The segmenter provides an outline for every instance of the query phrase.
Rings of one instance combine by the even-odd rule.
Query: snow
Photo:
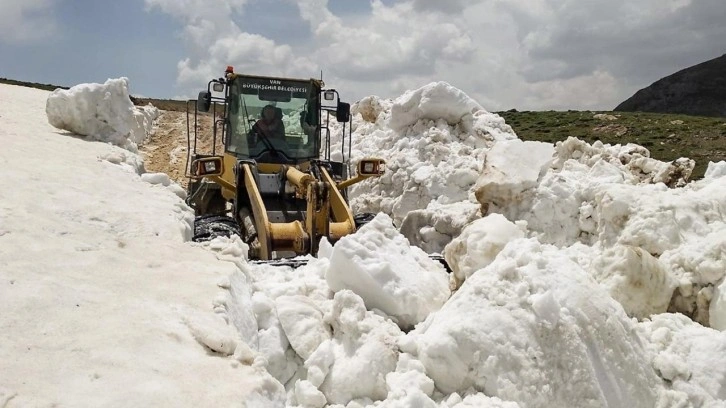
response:
[[[103,84],[83,84],[77,85],[67,90],[57,89],[48,96],[46,107],[48,122],[54,127],[87,137],[92,140],[97,140],[111,143],[134,151],[137,145],[143,142],[151,131],[153,121],[159,114],[158,109],[150,105],[142,108],[138,108],[134,106],[129,96],[129,82],[126,77],[116,79],[109,79]]]
[[[704,178],[709,179],[717,178],[726,176],[726,161],[716,162],[718,163],[709,162],[707,169],[705,173]]]
[[[677,398],[686,401],[692,406],[722,406],[726,397],[726,333],[706,328],[679,314],[659,314],[639,324],[639,329],[646,340],[646,345],[654,355],[653,366],[660,377],[667,381]]]
[[[334,246],[330,260],[330,266],[326,274],[326,280],[330,288],[335,292],[345,289],[350,289],[364,299],[369,309],[378,309],[395,319],[402,328],[412,327],[442,305],[449,298],[448,278],[443,266],[439,263],[430,259],[421,249],[410,246],[408,242],[396,229],[387,215],[380,214],[354,234],[344,237]]]
[[[0,340],[0,406],[66,405],[73,406],[137,405],[168,406],[241,405],[251,407],[520,407],[723,406],[726,395],[726,291],[726,163],[711,163],[703,181],[686,182],[694,163],[686,158],[669,163],[653,160],[642,146],[590,144],[571,138],[554,145],[519,141],[504,121],[449,84],[435,82],[390,101],[368,96],[353,107],[353,160],[373,155],[387,159],[387,175],[357,185],[350,193],[356,210],[381,213],[355,234],[331,244],[324,240],[317,258],[307,255],[308,264],[296,269],[247,263],[247,246],[237,237],[216,239],[204,244],[189,243],[193,218],[182,189],[163,174],[145,172],[142,160],[133,152],[149,130],[150,116],[128,110],[127,80],[111,80],[105,84],[83,84],[64,94],[1,86],[0,159],[7,171],[0,199]],[[86,139],[56,131],[41,118],[88,127]],[[423,252],[443,252],[454,272],[450,277]],[[95,114],[114,125],[93,124]]]
[[[468,225],[457,238],[447,245],[444,254],[448,264],[453,272],[453,277],[456,283],[454,287],[459,287],[463,281],[471,276],[478,270],[489,265],[509,242],[525,236],[525,230],[511,222],[500,214],[492,214],[475,221]]]
[[[523,200],[523,195],[537,186],[538,181],[552,163],[554,151],[553,146],[549,143],[515,140],[496,143],[487,153],[485,157],[485,166],[479,177],[475,186],[477,200],[485,206],[492,205],[501,207],[513,205]]]
[[[621,245],[617,245],[604,251],[593,260],[592,267],[593,276],[610,294],[613,298],[620,302],[629,315],[642,319],[667,311],[675,288],[677,283],[663,263],[639,247]]]
[[[486,394],[532,407],[561,406],[599,407],[654,406],[661,386],[655,374],[648,366],[648,362],[632,321],[628,319],[619,304],[609,297],[584,270],[555,247],[543,245],[533,239],[519,239],[510,242],[492,263],[472,275],[445,305],[409,334],[416,345],[415,352],[439,390],[445,393],[464,392],[472,388]]]
[[[229,361],[216,357],[196,340],[190,325],[198,332],[213,329],[224,335],[230,332],[214,318],[210,305],[217,289],[215,282],[234,271],[233,264],[218,261],[210,252],[185,242],[190,235],[192,213],[172,191],[142,181],[133,164],[139,157],[108,144],[60,135],[44,121],[47,92],[0,84],[0,143],[0,162],[5,163],[0,196],[0,313],[0,402],[7,407],[44,406],[186,406],[225,405],[231,400],[242,400],[270,386],[268,375],[251,367],[231,365]]]
[[[416,210],[418,218],[410,232],[426,237],[427,231],[417,232],[428,227],[431,232],[449,236],[431,244],[440,250],[465,223],[452,232],[441,231],[431,225],[421,225],[421,220],[435,218],[447,210],[447,205],[464,202],[475,203],[472,189],[482,168],[482,161],[487,150],[498,140],[516,139],[516,135],[500,116],[487,111],[463,92],[444,82],[437,82],[409,92],[394,100],[384,100],[374,96],[364,98],[352,107],[353,119],[353,162],[368,156],[380,157],[386,160],[386,173],[382,178],[361,183],[348,190],[352,205],[362,212],[383,212],[390,215],[396,225],[402,225],[407,214]],[[340,152],[340,139],[332,141],[332,152]],[[452,214],[458,210],[449,210]]]

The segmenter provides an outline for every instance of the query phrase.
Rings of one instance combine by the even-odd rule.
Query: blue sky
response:
[[[169,16],[161,13],[146,12],[143,0],[108,1],[74,0],[57,2],[54,13],[59,25],[56,33],[48,38],[30,43],[22,42],[10,44],[0,42],[0,55],[9,55],[13,57],[0,59],[0,76],[16,79],[69,86],[85,82],[102,82],[111,77],[128,76],[132,81],[132,91],[151,95],[172,96],[176,80],[176,62],[184,56],[184,45],[176,35],[180,25]]]
[[[65,85],[87,82],[101,82],[110,77],[129,76],[132,93],[155,97],[193,96],[211,77],[220,75],[227,63],[242,71],[255,74],[317,77],[323,69],[327,83],[354,100],[370,94],[391,98],[432,81],[444,80],[464,90],[488,109],[608,109],[664,75],[726,53],[726,4],[721,0],[513,0],[355,0],[0,0],[0,77]]]

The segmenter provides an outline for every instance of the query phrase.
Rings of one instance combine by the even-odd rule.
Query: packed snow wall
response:
[[[133,151],[144,141],[152,130],[153,121],[159,114],[159,110],[150,105],[140,108],[134,106],[129,96],[129,82],[126,77],[116,79],[109,79],[103,84],[79,84],[67,90],[57,89],[49,95],[46,105],[46,112],[49,123],[55,127],[78,135],[85,136],[92,140],[108,142]]]

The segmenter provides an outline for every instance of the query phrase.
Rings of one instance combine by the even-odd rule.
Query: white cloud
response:
[[[179,63],[179,85],[181,89],[196,89],[220,74],[227,64],[235,65],[237,71],[266,75],[313,76],[322,69],[328,84],[334,86],[353,99],[372,94],[388,97],[435,80],[445,80],[469,93],[490,109],[610,109],[635,91],[664,75],[724,53],[721,40],[726,37],[726,4],[719,0],[590,0],[487,0],[442,2],[430,0],[371,1],[370,12],[337,16],[330,11],[327,0],[285,0],[289,6],[296,5],[302,21],[308,24],[309,32],[300,32],[310,41],[280,38],[276,41],[246,30],[236,22],[265,15],[244,16],[247,3],[256,0],[145,0],[148,7],[157,8],[179,19],[184,25],[182,35],[189,49],[189,57]]]
[[[49,38],[56,33],[57,25],[52,13],[56,2],[55,0],[0,0],[0,43],[13,44],[24,44],[37,42]]]

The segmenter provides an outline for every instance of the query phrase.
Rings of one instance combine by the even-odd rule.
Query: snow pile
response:
[[[472,275],[449,301],[410,334],[410,346],[403,349],[418,357],[438,389],[445,393],[466,392],[471,389],[530,407],[569,406],[617,407],[634,406],[654,406],[661,388],[660,381],[649,367],[646,355],[636,334],[634,323],[624,314],[620,305],[608,296],[579,265],[571,260],[567,253],[533,240],[519,239],[509,243],[492,263]],[[490,261],[483,257],[482,265]]]
[[[526,221],[528,235],[536,237],[542,242],[564,247],[579,243],[591,245],[593,263],[586,260],[581,264],[595,276],[626,309],[629,315],[642,318],[669,310],[684,313],[705,324],[709,323],[709,305],[714,289],[726,275],[726,178],[719,177],[721,166],[715,163],[710,166],[709,177],[697,182],[684,184],[694,164],[690,159],[680,159],[670,164],[649,158],[647,149],[634,145],[604,145],[598,142],[590,144],[571,138],[557,144],[552,164],[547,166],[548,149],[525,148],[526,142],[514,141],[500,142],[489,151],[485,167],[477,183],[476,196],[482,207],[482,214],[500,213],[512,221]]]
[[[574,138],[568,138],[565,142],[557,142],[551,166],[547,166],[548,149],[544,146],[538,149],[519,142],[510,142],[502,146],[497,146],[490,152],[491,160],[487,162],[477,182],[476,195],[484,213],[501,213],[511,220],[526,220],[530,229],[535,232],[542,241],[560,246],[580,242],[591,244],[599,240],[597,205],[603,191],[612,186],[621,185],[635,186],[634,191],[645,189],[667,190],[662,183],[666,181],[682,185],[692,169],[693,161],[681,160],[674,163],[665,163],[650,158],[647,149],[636,145],[607,145],[597,142],[591,145]],[[526,170],[528,162],[532,168]]]
[[[209,244],[220,258],[235,263],[239,269],[224,286],[228,293],[217,302],[217,311],[239,332],[239,342],[235,351],[218,346],[225,353],[232,353],[239,362],[265,368],[288,390],[288,403],[304,406],[322,406],[326,404],[345,404],[358,399],[364,406],[402,392],[400,388],[413,376],[411,365],[400,362],[397,341],[403,334],[400,327],[411,327],[439,308],[449,297],[448,280],[442,266],[430,260],[420,249],[410,246],[393,226],[388,216],[380,214],[356,234],[343,238],[333,247],[323,244],[320,259],[310,258],[308,265],[295,269],[246,264],[237,256],[242,244],[239,240],[216,239]],[[209,336],[215,344],[231,345],[229,338],[214,330]],[[430,396],[433,390],[433,382],[420,373],[429,390],[425,394]]]
[[[477,213],[473,205],[462,215],[459,206],[450,207],[462,202],[475,203],[472,189],[482,168],[484,154],[497,140],[516,139],[516,135],[500,116],[488,112],[463,92],[443,82],[429,84],[417,90],[408,92],[395,100],[383,100],[373,96],[365,98],[353,106],[353,162],[365,157],[379,157],[386,160],[386,174],[379,179],[370,180],[351,187],[349,193],[353,207],[359,212],[384,212],[392,217],[396,225],[401,225],[408,213],[417,210],[425,210],[430,212],[417,212],[417,221],[411,223],[410,232],[420,231],[417,236],[424,240],[433,239],[432,247],[439,251]],[[446,224],[435,219],[449,219],[460,228],[452,230],[448,228],[440,229],[424,222],[428,220],[440,227]],[[331,151],[339,156],[341,139],[334,139]],[[417,246],[423,242],[413,241]]]
[[[48,97],[46,104],[46,113],[48,121],[52,126],[80,135],[86,136],[90,139],[108,142],[136,152],[136,146],[142,143],[151,131],[153,122],[159,113],[158,109],[150,105],[142,108],[135,107],[130,99],[128,90],[129,82],[127,78],[109,79],[103,84],[82,84],[74,86],[68,90],[58,89],[52,92]]]
[[[248,265],[234,256],[241,242],[217,242],[217,251],[226,251],[239,270],[229,282],[225,300],[218,302],[218,311],[238,329],[241,341],[232,355],[242,363],[265,368],[287,389],[287,405],[303,407],[341,406],[426,407],[606,406],[655,406],[657,402],[697,398],[710,386],[705,378],[693,378],[694,393],[665,386],[666,377],[656,375],[658,364],[679,364],[679,358],[657,357],[665,345],[642,346],[651,335],[627,317],[619,303],[612,299],[583,266],[593,250],[579,243],[564,250],[522,237],[524,225],[511,223],[499,215],[492,215],[469,225],[447,253],[467,279],[456,293],[440,307],[431,307],[425,320],[406,336],[394,322],[403,320],[388,314],[389,289],[395,289],[404,302],[428,280],[426,273],[406,259],[415,259],[421,252],[404,244],[387,217],[381,214],[358,233],[338,242],[335,246],[323,245],[320,257],[297,269]],[[340,281],[352,282],[351,289],[327,286]],[[215,344],[229,344],[229,336],[215,335]]]

